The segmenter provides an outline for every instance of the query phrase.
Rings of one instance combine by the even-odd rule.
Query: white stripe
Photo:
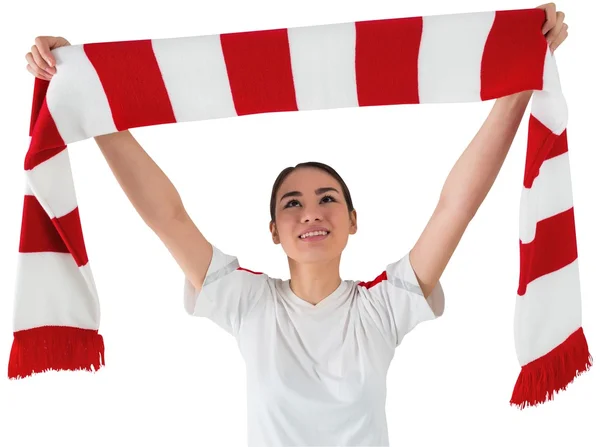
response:
[[[99,303],[96,295],[90,291],[81,270],[79,269],[70,253],[40,252],[42,253],[18,253],[18,270],[14,311],[14,331],[23,330],[48,325],[60,325],[77,327],[85,329],[99,329]]]
[[[84,279],[86,283],[88,290],[93,298],[95,303],[97,307],[96,311],[96,315],[98,316],[96,321],[99,321],[100,314],[99,299],[95,282],[92,270],[88,259],[88,263],[82,266],[78,267],[80,273]]]
[[[559,76],[555,59],[551,53],[549,48],[547,48],[544,65],[543,84],[543,91],[535,91],[532,98],[531,113],[536,118],[556,135],[560,135],[566,129],[568,118],[568,108],[563,94],[561,89]]]
[[[522,297],[517,296],[515,311],[515,344],[518,360],[522,366],[544,355],[556,347],[581,326],[582,320],[578,259],[574,262],[559,270],[536,279],[528,285],[526,294]]]
[[[355,23],[345,23],[339,24],[292,28],[288,29],[288,36],[291,60],[297,103],[299,110],[311,110],[354,107],[358,107],[355,66],[355,48],[356,36]]]
[[[537,222],[568,210],[573,207],[573,198],[569,159],[569,152],[560,155],[545,161],[541,166],[539,174],[535,179],[530,189],[523,187],[521,195],[519,221],[520,221],[519,234],[520,240],[524,243],[528,243],[534,240]]]
[[[68,153],[68,149],[66,149],[32,169],[26,172],[30,185],[42,207],[51,218],[64,216],[76,208],[77,204],[72,174]]]
[[[481,101],[480,89],[481,63],[485,45],[495,18],[495,11],[485,12],[429,16],[423,17],[423,28],[418,61],[419,99],[421,103],[437,103],[468,102]]]
[[[56,72],[49,85],[46,97],[48,108],[62,138],[66,144],[117,131],[112,116],[108,101],[97,73],[85,53],[82,45],[77,45],[58,48],[52,51],[56,61]]]
[[[26,195],[32,196],[34,195],[33,191],[30,186],[29,183],[28,179],[26,178],[25,183],[25,190],[24,195],[28,196]],[[27,175],[25,176],[27,177]]]
[[[177,121],[180,122],[237,116],[231,92],[227,70],[223,54],[219,34],[210,36],[158,39],[152,41],[153,48],[171,103]]]

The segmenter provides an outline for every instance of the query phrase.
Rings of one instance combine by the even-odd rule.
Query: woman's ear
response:
[[[350,234],[354,235],[357,231],[357,215],[356,210],[353,210],[350,215]]]
[[[271,233],[274,244],[280,244],[280,242],[276,226],[274,222],[272,220],[269,225],[269,229]]]

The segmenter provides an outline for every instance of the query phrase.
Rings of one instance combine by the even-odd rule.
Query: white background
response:
[[[139,218],[114,179],[93,139],[69,146],[86,244],[101,300],[101,334],[105,337],[107,366],[97,374],[78,372],[47,373],[19,381],[8,381],[5,372],[12,340],[12,310],[24,186],[23,159],[26,151],[34,79],[26,70],[25,56],[37,35],[62,35],[73,44],[200,35],[400,17],[536,7],[536,3],[521,1],[346,1],[206,0],[153,2],[104,0],[100,2],[32,1],[4,5],[0,25],[2,45],[1,94],[2,132],[0,266],[0,354],[4,378],[0,378],[0,446],[102,446],[106,445],[241,446],[246,444],[245,368],[234,340],[211,321],[187,316],[182,303],[183,276],[167,250]],[[370,280],[411,248],[428,220],[449,170],[479,128],[494,102],[384,107],[264,115],[135,129],[134,134],[171,178],[200,229],[221,250],[238,256],[243,266],[283,278],[290,277],[283,249],[272,244],[268,230],[270,188],[281,168],[312,159],[333,165],[349,184],[358,214],[359,232],[352,237],[342,259],[342,278]],[[387,409],[391,446],[428,446],[454,444],[469,446],[599,445],[597,426],[600,409],[600,373],[596,365],[550,403],[520,412],[508,403],[519,369],[513,343],[513,313],[518,280],[518,210],[524,163],[528,111],[495,185],[467,231],[442,278],[447,298],[446,314],[439,320],[424,324],[402,342],[389,371]],[[599,264],[598,167],[598,5],[565,0],[557,6],[566,12],[570,37],[555,53],[570,115],[568,130],[579,251],[584,328],[592,353],[600,356],[599,303],[596,282]]]

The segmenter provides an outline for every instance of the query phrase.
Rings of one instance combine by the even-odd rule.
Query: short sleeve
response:
[[[208,318],[232,335],[237,336],[244,320],[264,294],[268,276],[263,273],[257,273],[240,267],[237,257],[226,254],[213,245],[213,254],[207,274],[199,293],[189,280],[185,277],[184,290],[184,307],[189,315]]]
[[[443,314],[445,305],[445,293],[439,280],[430,296],[425,298],[407,253],[399,261],[389,264],[378,278],[367,283],[361,283],[363,292],[377,315],[376,321],[382,331],[389,334],[396,347],[400,344],[404,336],[416,327],[419,323],[437,318]]]

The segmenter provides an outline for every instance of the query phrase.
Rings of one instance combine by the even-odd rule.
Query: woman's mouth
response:
[[[307,242],[318,241],[325,239],[329,234],[331,232],[327,231],[316,231],[312,232],[309,232],[299,236],[300,239]]]

